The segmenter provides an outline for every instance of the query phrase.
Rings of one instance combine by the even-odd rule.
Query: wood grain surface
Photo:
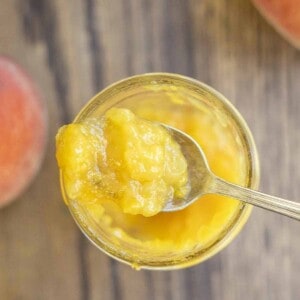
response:
[[[55,156],[54,136],[59,126],[72,120],[82,105],[95,93],[110,83],[133,74],[155,71],[165,71],[179,73],[193,77],[214,87],[230,99],[244,116],[252,131],[257,144],[261,162],[261,191],[299,201],[300,185],[300,53],[283,40],[260,16],[248,0],[73,0],[69,1],[53,0],[0,0],[0,54],[10,55],[31,74],[42,92],[49,111],[49,137],[46,155],[41,171],[32,184],[17,202],[0,211],[0,300],[43,299],[72,299],[76,300],[103,299],[121,300],[144,299],[204,299],[244,300],[253,299],[300,299],[300,226],[298,222],[256,208],[246,227],[230,246],[211,259],[193,268],[170,272],[136,271],[107,257],[90,244],[78,230],[61,198]]]

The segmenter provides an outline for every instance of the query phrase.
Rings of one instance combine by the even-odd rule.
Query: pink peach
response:
[[[285,37],[291,44],[300,49],[300,0],[253,0],[253,2],[257,8],[266,19],[273,25],[275,29]]]
[[[41,96],[32,80],[20,66],[7,57],[0,57],[0,207],[4,206],[8,204],[24,191],[38,171],[41,163],[45,147],[46,135],[46,110]]]

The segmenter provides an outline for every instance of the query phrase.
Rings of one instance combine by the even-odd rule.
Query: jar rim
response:
[[[80,111],[75,118],[73,122],[78,122],[86,117],[93,108],[96,99],[103,98],[103,104],[112,92],[117,93],[123,88],[135,84],[139,85],[154,82],[159,84],[160,79],[178,81],[189,85],[197,90],[197,88],[205,91],[214,96],[215,99],[220,102],[229,113],[240,129],[243,140],[246,144],[248,153],[249,165],[248,183],[247,186],[253,188],[257,188],[259,181],[259,164],[257,151],[251,131],[240,113],[227,98],[210,86],[202,82],[184,75],[160,72],[148,73],[132,76],[118,81],[110,85],[91,98]],[[231,224],[224,235],[210,246],[206,248],[206,253],[196,254],[192,257],[181,262],[171,264],[157,264],[157,265],[146,263],[139,266],[144,269],[163,270],[168,270],[188,267],[199,263],[209,258],[221,250],[230,243],[239,232],[248,219],[252,210],[252,206],[247,204],[243,204],[239,212],[231,222]],[[97,239],[84,228],[80,219],[71,204],[69,209],[74,219],[78,226],[84,234],[96,247],[115,259],[135,267],[135,261],[130,261],[119,253],[115,253],[113,249],[102,243]],[[62,173],[60,178],[64,199],[68,199],[63,187]]]

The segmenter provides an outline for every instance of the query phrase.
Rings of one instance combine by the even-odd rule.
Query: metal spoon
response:
[[[181,149],[187,161],[188,166],[190,183],[191,189],[189,195],[184,199],[172,199],[167,202],[163,210],[165,212],[169,212],[181,210],[190,205],[197,200],[203,195],[208,194],[218,194],[232,197],[240,200],[246,203],[254,205],[298,220],[300,220],[300,203],[297,203],[276,197],[265,194],[246,188],[227,182],[213,174],[210,169],[206,157],[201,148],[190,136],[179,130],[169,126],[163,125],[172,135],[173,137],[181,147]]]

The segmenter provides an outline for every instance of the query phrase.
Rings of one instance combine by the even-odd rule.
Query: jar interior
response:
[[[95,207],[85,207],[73,199],[68,199],[71,212],[82,231],[95,245],[113,257],[137,267],[156,268],[169,268],[190,265],[205,259],[217,252],[227,244],[237,233],[236,229],[244,223],[249,215],[250,207],[227,197],[212,195],[207,195],[183,211],[171,213],[161,213],[153,217],[133,216],[124,214],[114,203],[104,203],[101,212]],[[167,124],[177,128],[189,134],[199,143],[207,157],[212,171],[217,175],[232,182],[246,186],[254,186],[253,168],[255,161],[251,156],[251,138],[248,132],[236,111],[221,96],[204,85],[169,75],[171,76],[144,76],[121,82],[95,96],[80,113],[74,122],[79,122],[89,117],[100,117],[110,108],[116,106],[130,109],[142,118]]]

